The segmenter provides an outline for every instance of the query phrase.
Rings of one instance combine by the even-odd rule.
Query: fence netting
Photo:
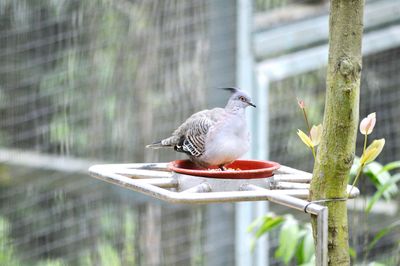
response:
[[[210,84],[217,86],[235,85],[236,13],[234,1],[188,0],[82,0],[0,0],[0,154],[14,154],[14,159],[0,163],[0,265],[235,265],[235,206],[231,204],[197,205],[170,205],[96,180],[88,176],[86,166],[96,162],[164,162],[184,157],[170,151],[149,151],[144,146],[168,135],[189,115],[216,103],[224,103],[228,95],[213,89]],[[270,83],[269,105],[269,159],[310,172],[313,164],[312,156],[295,135],[298,128],[304,129],[304,123],[295,98],[305,99],[311,124],[321,122],[324,108],[325,68]],[[387,139],[386,146],[379,159],[383,164],[398,159],[400,146],[400,104],[400,49],[393,48],[364,58],[360,116],[376,111],[378,122],[372,137]],[[366,231],[369,240],[382,226],[397,218],[399,210],[394,206],[394,213],[381,212],[373,217],[374,224],[357,227],[357,221],[362,221],[363,212],[354,212],[351,244],[361,251]],[[255,12],[265,12],[291,4],[308,5],[314,1],[258,1],[254,1]],[[376,249],[370,252],[372,258],[382,247],[390,254],[399,254],[394,248],[399,236],[398,232],[384,237]],[[281,265],[273,257],[278,240],[277,231],[270,234],[270,265]],[[63,172],[47,156],[58,158],[73,158]],[[271,206],[273,212],[284,213],[288,210]]]

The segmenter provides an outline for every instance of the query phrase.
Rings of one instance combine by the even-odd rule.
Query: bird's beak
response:
[[[249,105],[255,108],[256,108],[256,105],[254,103],[250,102],[248,102]]]

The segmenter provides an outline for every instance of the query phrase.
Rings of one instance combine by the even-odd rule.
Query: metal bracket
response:
[[[136,163],[134,164],[115,164],[95,165],[89,168],[90,175],[97,178],[123,187],[132,190],[172,203],[200,204],[228,202],[251,201],[262,201],[266,200],[317,216],[317,238],[316,261],[317,265],[327,265],[328,221],[328,207],[307,201],[309,194],[309,184],[311,180],[311,174],[282,165],[273,177],[256,179],[220,179],[183,175],[168,171],[168,163]],[[354,198],[358,196],[360,191],[354,187],[349,198]],[[350,192],[351,186],[347,186],[347,191]]]

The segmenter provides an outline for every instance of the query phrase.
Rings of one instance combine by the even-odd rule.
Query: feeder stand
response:
[[[312,177],[310,173],[283,166],[274,172],[274,176],[266,178],[242,179],[220,179],[186,175],[170,171],[167,163],[136,163],[132,164],[115,164],[95,165],[89,168],[90,175],[113,184],[132,190],[172,203],[199,204],[246,201],[262,201],[266,200],[317,216],[317,236],[316,265],[327,265],[328,229],[328,208],[306,200],[309,195],[309,184]],[[360,193],[357,188],[353,188],[348,198],[356,198]],[[351,186],[347,186],[347,191],[350,192]]]

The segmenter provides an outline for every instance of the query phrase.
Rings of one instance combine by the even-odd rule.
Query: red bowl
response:
[[[168,167],[171,171],[187,175],[207,177],[213,178],[230,179],[244,179],[263,178],[270,177],[274,175],[273,171],[278,169],[280,166],[280,164],[275,162],[270,161],[254,160],[237,160],[226,166],[227,170],[223,171],[219,170],[218,167],[210,167],[209,169],[199,168],[193,163],[189,160],[176,160],[169,163]],[[230,170],[229,168],[237,169],[235,170]]]

